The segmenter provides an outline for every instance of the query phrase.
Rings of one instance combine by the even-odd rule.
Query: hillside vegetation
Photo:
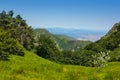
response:
[[[7,14],[5,10],[0,13],[0,80],[120,80],[120,50],[120,23],[115,24],[111,30],[104,36],[99,40],[86,46],[84,48],[76,50],[69,49],[65,50],[64,48],[62,51],[59,45],[59,40],[61,40],[60,45],[63,41],[63,44],[67,42],[67,43],[70,41],[67,39],[71,39],[69,36],[69,38],[65,36],[57,36],[50,33],[46,30],[43,29],[33,30],[20,15],[14,16],[13,15],[13,11],[9,11]],[[74,41],[73,42],[66,45],[69,46],[74,45]],[[81,44],[82,43],[76,42],[75,43],[80,44],[78,47],[80,47]]]
[[[98,52],[108,52],[110,57],[110,60],[108,61],[120,61],[120,23],[116,23],[108,33],[99,40],[98,41],[87,46],[85,49],[90,50],[92,50]]]
[[[14,14],[12,10],[7,13],[7,12],[3,10],[0,14],[0,60],[7,60],[8,56],[12,54],[15,55],[17,55],[24,56],[24,52],[23,49],[31,50],[34,46],[33,45],[33,38],[32,29],[31,27],[27,25],[26,21],[19,15],[16,15],[14,18]]]
[[[25,52],[25,56],[23,57],[12,55],[10,56],[10,60],[8,61],[0,61],[0,80],[119,80],[120,78],[120,64],[119,62],[115,62],[109,63],[106,67],[100,68],[95,68],[79,66],[66,65],[62,65],[52,62],[51,62],[40,57],[39,57],[33,53],[26,51]]]
[[[93,42],[89,41],[87,41],[77,40],[71,37],[64,35],[56,35],[51,33],[45,29],[44,29],[39,28],[37,29],[32,30],[34,31],[34,35],[37,36],[43,35],[48,36],[58,44],[61,49],[66,50],[78,50],[85,47],[87,45]]]

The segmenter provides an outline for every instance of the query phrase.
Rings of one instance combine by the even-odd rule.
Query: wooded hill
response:
[[[37,36],[43,35],[48,36],[53,40],[57,43],[55,44],[59,44],[57,45],[63,50],[78,50],[85,47],[87,45],[93,42],[89,41],[77,40],[76,39],[65,35],[56,35],[51,33],[45,29],[37,28],[39,29],[34,29],[33,32],[34,30],[34,35]]]
[[[39,56],[49,60],[57,62],[57,63],[66,64],[78,65],[96,67],[102,67],[106,65],[109,61],[120,61],[120,23],[116,23],[110,31],[103,37],[99,40],[86,46],[86,47],[82,49],[77,50],[76,51],[76,45],[71,48],[72,47],[65,49],[66,47],[64,46],[70,46],[76,43],[76,41],[71,43],[66,39],[70,39],[70,38],[63,37],[54,35],[45,30],[36,30],[36,31],[32,29],[20,15],[14,15],[13,11],[9,11],[8,14],[6,11],[2,11],[0,14],[0,60],[9,60],[9,56],[12,55],[17,55],[24,56],[25,50],[31,51],[38,55]],[[81,44],[82,43],[77,42],[77,44],[79,43],[80,45],[77,46],[78,47],[82,47],[80,46]],[[73,50],[71,49],[75,48],[75,50]],[[60,45],[61,43],[62,45],[62,46]],[[63,48],[63,50],[60,49]],[[69,40],[71,41],[73,40]],[[42,32],[43,31],[45,32]],[[52,36],[49,36],[50,35]]]

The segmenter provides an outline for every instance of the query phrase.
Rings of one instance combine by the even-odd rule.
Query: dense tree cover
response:
[[[117,25],[117,30],[115,27],[114,30],[110,30],[113,32],[107,32],[109,33],[102,38],[96,42],[92,43],[88,45],[83,49],[81,49],[77,51],[71,50],[73,49],[65,50],[64,50],[60,52],[58,52],[54,54],[54,51],[53,53],[49,51],[52,51],[48,49],[44,50],[46,49],[43,50],[40,45],[39,47],[40,48],[36,50],[39,50],[40,56],[41,56],[48,59],[53,60],[57,62],[66,64],[81,65],[85,66],[100,67],[105,66],[108,61],[113,61],[113,59],[118,61],[119,59],[119,53],[120,52],[116,53],[116,56],[113,54],[114,52],[110,54],[110,52],[111,52],[115,49],[119,47],[120,43],[119,44],[120,40],[119,40],[120,38],[119,37],[120,33],[118,27],[119,29],[119,24],[115,24],[116,27]],[[59,40],[64,43],[66,43],[66,39],[64,42],[64,37],[62,40],[58,39]],[[46,46],[42,48],[44,48],[48,46],[50,44],[48,43],[45,44]],[[48,52],[41,52],[42,50],[44,51],[48,50]],[[73,44],[68,43],[71,44],[68,46],[72,47],[71,46],[69,46]],[[45,53],[44,55],[41,53]],[[47,35],[49,35],[48,33]],[[44,44],[45,42],[46,42],[45,40]],[[56,45],[55,43],[54,45]],[[44,39],[43,40],[44,42]],[[50,53],[52,54],[49,54]],[[50,56],[51,55],[53,56]]]
[[[14,12],[12,10],[7,13],[6,11],[2,11],[0,14],[0,59],[3,60],[7,60],[9,55],[11,54],[24,56],[24,52],[23,50],[24,48],[28,50],[34,49],[37,53],[40,56],[44,58],[51,59],[49,60],[54,60],[54,59],[58,52],[59,54],[60,52],[58,47],[54,41],[50,39],[50,37],[43,35],[37,35],[37,36],[33,34],[33,29],[29,26],[27,24],[25,20],[19,15],[18,15],[14,17]]]
[[[18,15],[14,17],[14,13],[12,10],[7,13],[6,11],[2,11],[0,14],[0,60],[7,60],[10,54],[11,55],[19,55],[24,56],[24,49],[31,50],[35,51],[37,55],[38,55],[44,58],[61,63],[66,64],[80,65],[87,66],[96,67],[100,67],[105,66],[106,62],[109,61],[120,61],[120,36],[120,23],[115,24],[113,28],[102,38],[96,42],[89,44],[91,42],[87,42],[88,45],[85,48],[78,50],[79,48],[77,47],[82,47],[78,44],[82,44],[79,41],[67,40],[66,37],[60,36],[59,37],[49,33],[45,30],[40,32],[36,30],[32,31],[34,30],[29,26],[27,24],[25,20],[19,15]],[[64,49],[62,51],[59,46],[61,43],[63,47],[64,45]],[[69,48],[66,48],[66,43]],[[84,43],[81,45],[85,45]],[[46,34],[45,34],[46,32],[48,33]],[[74,44],[71,44],[72,43]],[[79,45],[76,45],[77,44]],[[71,47],[72,46],[74,47]]]
[[[119,51],[120,45],[120,23],[116,23],[108,33],[99,40],[96,42],[89,45],[85,47],[85,49],[90,50],[92,50],[96,52],[97,53],[102,52],[109,53],[110,59],[109,61],[119,61],[120,52],[119,54],[120,49]]]
[[[23,18],[19,15],[18,15],[15,17],[13,17],[13,13],[14,15],[13,11],[10,11],[7,13],[4,11],[3,10],[1,14],[0,12],[0,28],[4,29],[5,31],[9,31],[9,34],[11,34],[11,37],[17,39],[25,48],[29,50],[33,48],[32,47],[33,43],[32,44],[33,40],[33,32],[31,27],[27,25],[26,21],[22,19]]]
[[[110,60],[108,61],[120,61],[120,48],[118,48],[114,49],[114,50],[110,52]]]
[[[37,46],[36,49],[36,53],[40,56],[47,59],[52,60],[56,60],[56,56],[60,53],[60,50],[58,46],[55,42],[56,41],[54,41],[48,36],[44,35],[40,35],[38,38]]]
[[[34,34],[35,36],[44,35],[51,37],[52,41],[53,39],[57,44],[57,46],[58,44],[60,48],[64,50],[72,50],[70,49],[79,50],[81,48],[83,48],[87,45],[91,43],[91,41],[87,41],[77,40],[71,37],[64,35],[58,35],[52,34],[48,31],[45,29],[37,28],[39,29],[34,29],[33,32],[34,30]]]
[[[36,48],[36,53],[40,56],[47,59],[58,62],[58,63],[67,64],[79,65],[88,66],[95,67],[104,66],[104,65],[107,61],[108,57],[109,58],[108,54],[106,54],[103,52],[101,52],[102,48],[99,46],[97,46],[93,49],[95,50],[92,50],[88,49],[90,50],[85,49],[76,51],[72,50],[63,50],[61,51],[53,39],[46,30],[41,31],[43,30],[42,29],[38,30],[38,28],[36,33],[35,31],[36,37],[35,41],[36,43],[35,42]],[[92,45],[90,45],[89,48],[90,48],[95,45],[90,46]],[[97,55],[96,52],[99,52]]]
[[[85,49],[78,51],[74,51],[66,50],[62,51],[62,54],[59,54],[59,59],[55,58],[57,59],[56,62],[58,62],[66,64],[79,65],[86,66],[97,67],[101,67],[105,66],[110,57],[109,57],[108,53],[106,54],[105,52],[97,53],[96,52],[91,50],[86,50]]]
[[[63,50],[71,50],[72,49],[72,50],[78,50],[85,47],[87,45],[91,43],[93,43],[89,41],[76,40],[75,38],[74,40],[65,39],[67,38],[69,38],[63,35],[58,35],[56,36],[56,40],[61,49],[63,49]],[[65,38],[66,37],[66,38]]]
[[[110,59],[111,57],[110,61],[119,61],[120,52],[119,54],[120,49],[119,51],[120,45],[120,23],[116,23],[112,28],[102,39],[98,41],[99,44],[109,52],[110,52]]]
[[[29,50],[32,49],[33,45],[32,40],[33,42],[33,37],[32,28],[28,26],[25,20],[24,21],[20,15],[15,16],[17,17],[12,17],[14,16],[14,12],[12,10],[7,13],[6,11],[2,11],[0,14],[0,58],[1,60],[5,60],[9,58],[7,57],[11,54],[24,56],[24,54],[23,47]]]
[[[11,37],[10,33],[5,31],[2,29],[0,29],[0,60],[7,60],[8,59],[8,55],[10,55],[11,54],[24,56],[23,48],[16,39],[12,38]]]
[[[63,51],[62,58],[61,56],[60,62],[67,64],[73,64],[80,65],[89,66],[98,67],[103,66],[107,63],[105,62],[112,61],[120,61],[120,49],[119,51],[120,47],[120,23],[116,23],[113,27],[104,37],[97,41],[86,46],[83,50],[77,51],[71,52],[73,51]]]

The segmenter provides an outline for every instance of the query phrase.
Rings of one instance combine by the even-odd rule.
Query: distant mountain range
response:
[[[106,34],[107,31],[101,31],[95,30],[97,31],[93,30],[88,30],[78,29],[74,29],[60,28],[46,28],[49,32],[57,35],[66,35],[74,38],[78,40],[87,40],[94,41],[99,40],[102,36]]]

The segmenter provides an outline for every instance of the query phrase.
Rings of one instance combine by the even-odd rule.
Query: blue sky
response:
[[[27,23],[35,28],[38,27],[46,28],[47,27],[55,27],[72,28],[86,29],[99,30],[104,30],[108,31],[113,25],[115,23],[120,21],[120,0],[1,0],[0,3],[0,11],[4,10],[8,11],[10,10],[14,10],[15,14],[21,14],[27,21]]]

